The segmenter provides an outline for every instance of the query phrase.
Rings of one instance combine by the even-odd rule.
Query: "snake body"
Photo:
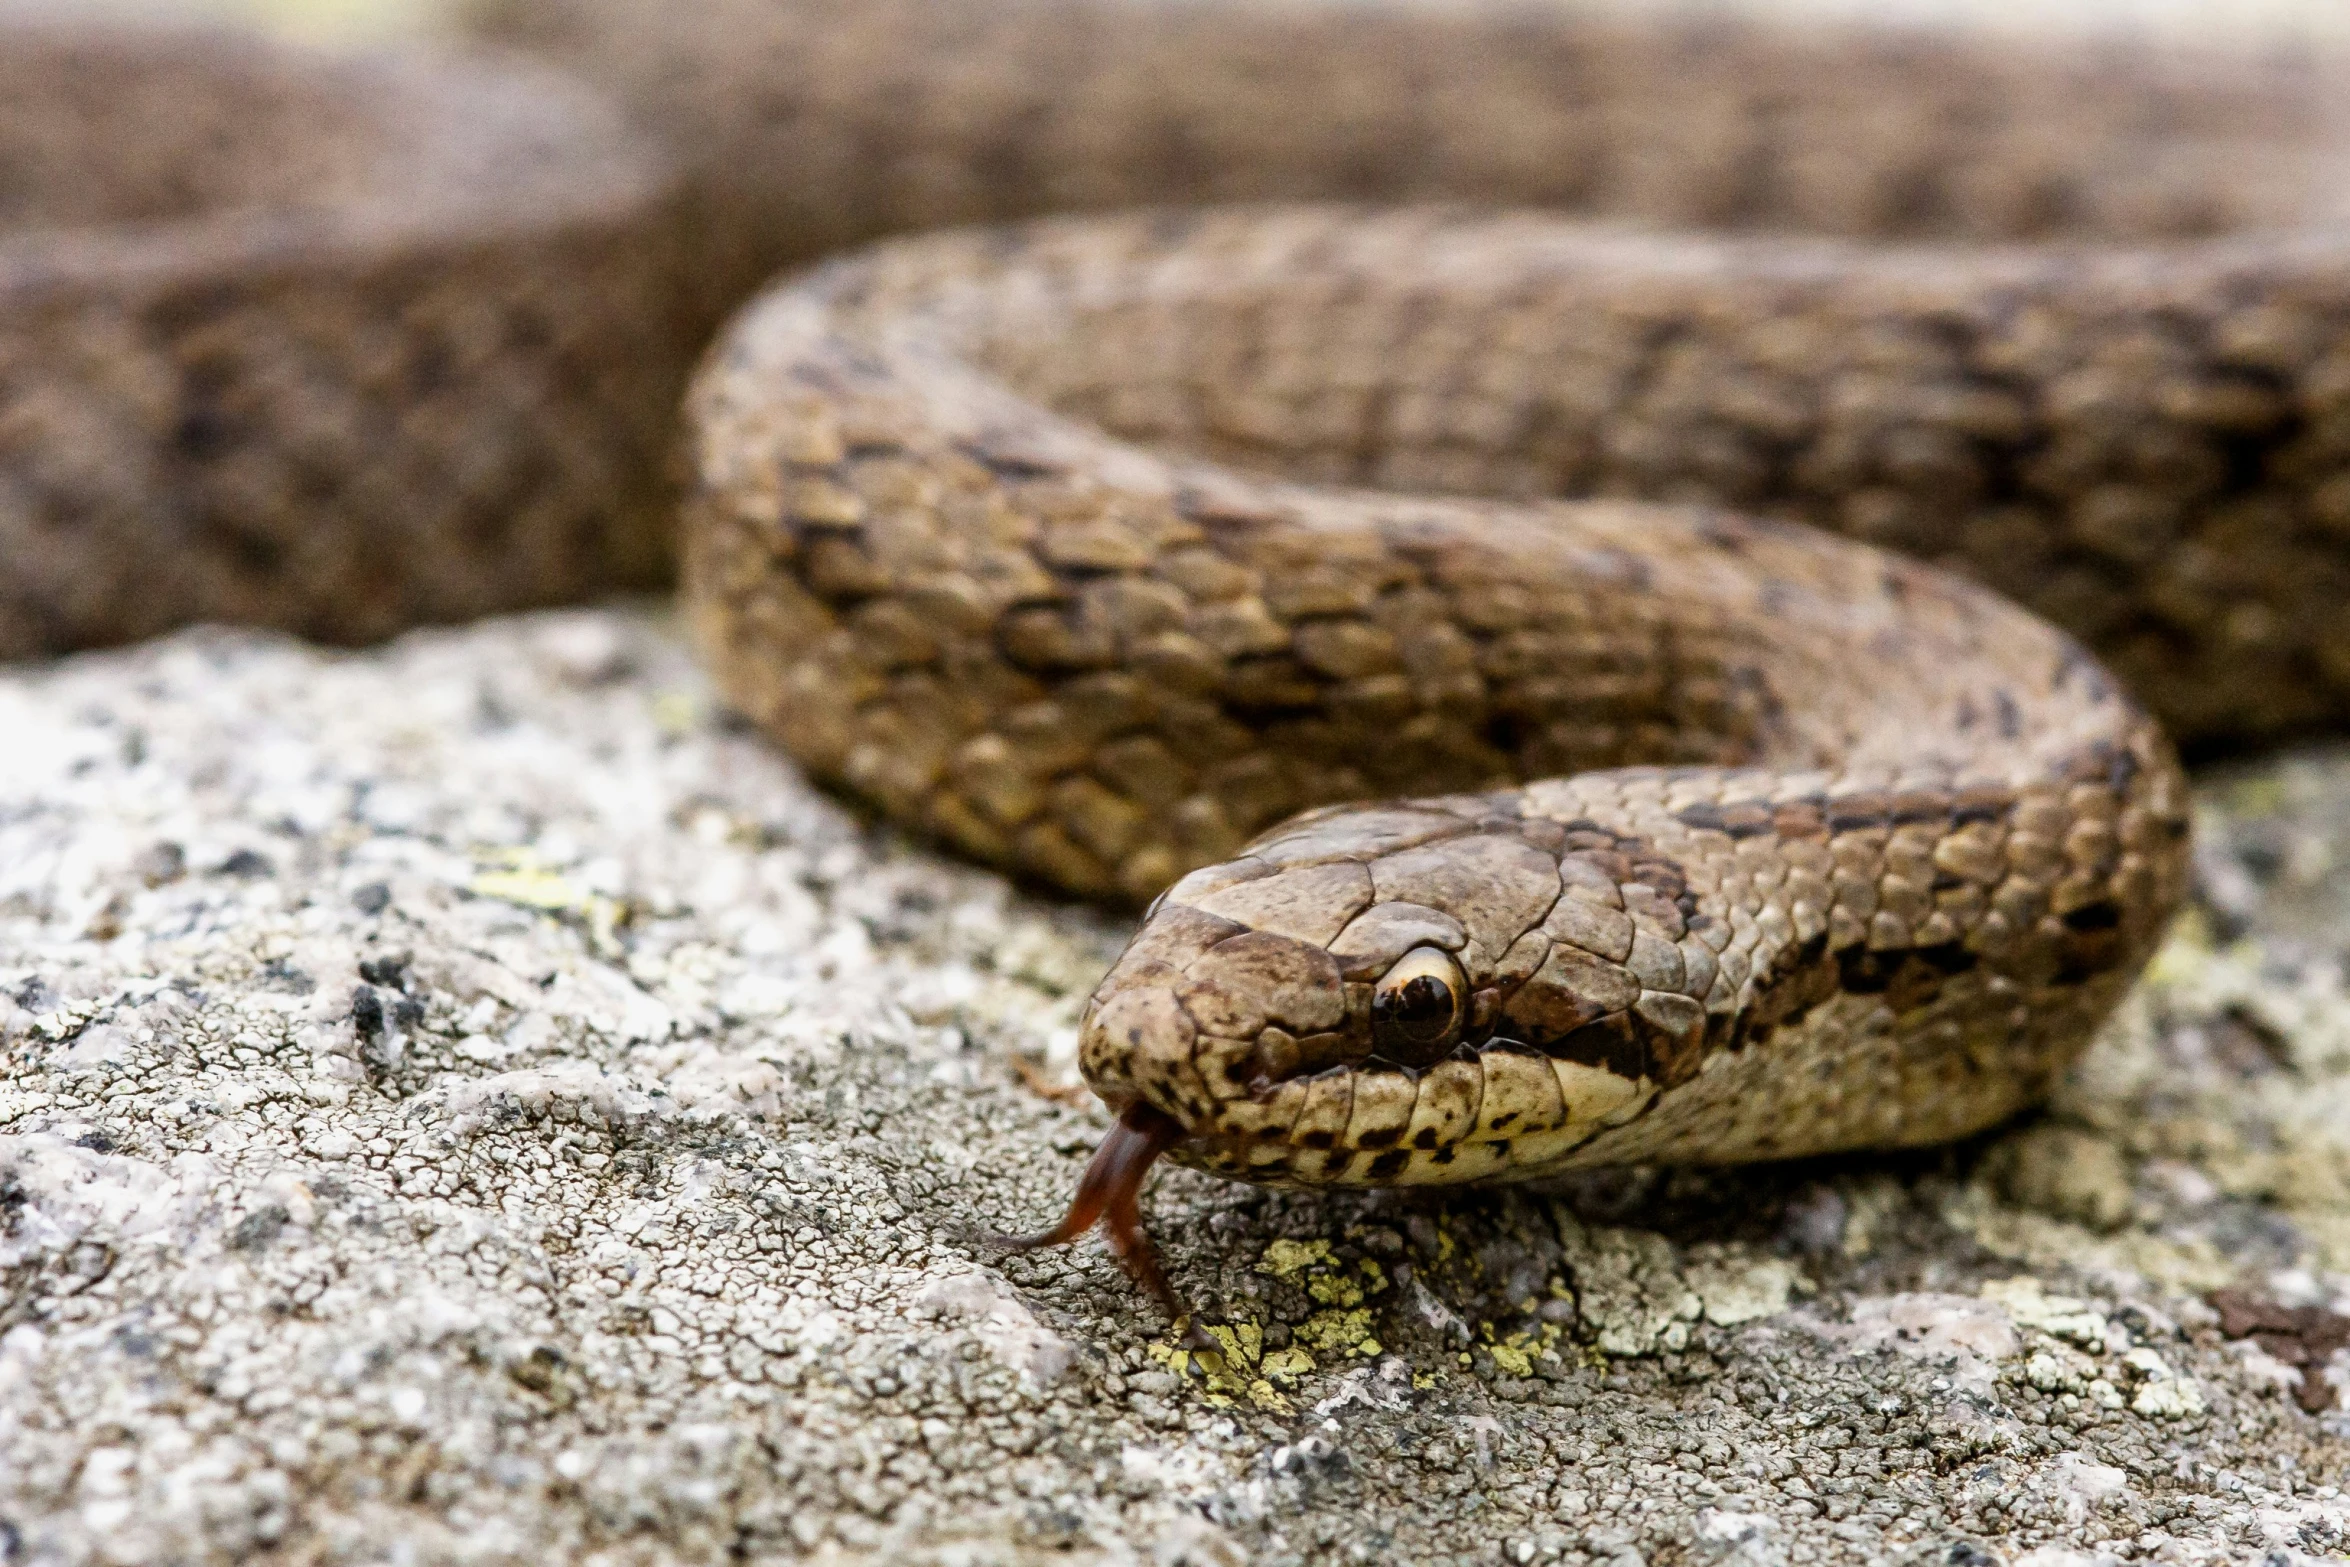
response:
[[[952,230],[834,259],[769,291],[719,339],[687,403],[684,595],[723,691],[815,773],[957,849],[1085,896],[1155,903],[1086,1010],[1081,1065],[1119,1119],[1054,1240],[1100,1219],[1148,1281],[1135,1194],[1156,1156],[1256,1182],[1363,1185],[1519,1179],[1612,1160],[1745,1160],[1948,1139],[2038,1097],[2131,982],[2183,892],[2187,815],[2171,733],[2223,745],[2350,717],[2350,167],[2305,64],[1580,20],[1549,9],[1002,0],[696,0],[647,33],[630,0],[491,0],[492,27],[605,78],[682,151],[685,204],[640,201],[650,258],[682,234],[695,263],[672,319],[704,319],[767,268],[892,230],[1153,202],[1152,210]],[[635,343],[642,385],[665,386],[675,363]]]
[[[1485,1180],[1630,1159],[1735,1160],[1948,1138],[2010,1113],[2045,1089],[2146,956],[2181,891],[2186,825],[2181,775],[2155,724],[2073,639],[1958,577],[1813,530],[1708,508],[1476,498],[1525,488],[1545,376],[1575,376],[1583,315],[1615,331],[1609,283],[1683,273],[1699,293],[1780,269],[1789,324],[1832,276],[1837,309],[1898,312],[1810,252],[1756,252],[1747,267],[1537,217],[1264,210],[1075,221],[909,242],[817,271],[755,306],[716,351],[691,407],[699,486],[688,511],[687,595],[727,692],[809,766],[967,851],[1092,894],[1163,895],[1088,1010],[1081,1064],[1103,1098],[1179,1124],[1172,1157],[1249,1180],[1359,1184]],[[1455,494],[1392,496],[1145,451],[1104,426],[1140,427],[1180,448],[1232,409],[1254,417],[1259,468],[1443,466]]]

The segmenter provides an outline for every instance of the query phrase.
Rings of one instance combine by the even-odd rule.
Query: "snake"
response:
[[[1115,1119],[1045,1246],[1095,1230],[1172,1316],[1186,1315],[1141,1224],[1142,1188],[1161,1160],[1263,1185],[1358,1188],[1530,1181],[1605,1163],[1731,1163],[1948,1142],[2044,1098],[2148,962],[2189,882],[2189,802],[2178,750],[2255,744],[2350,717],[2350,168],[2314,61],[1902,33],[1643,20],[1522,5],[1122,4],[1117,0],[696,0],[651,23],[624,0],[491,0],[479,26],[598,80],[666,142],[675,183],[640,177],[630,204],[540,200],[602,275],[543,250],[494,280],[509,328],[518,286],[591,367],[614,442],[566,444],[557,534],[627,539],[651,389],[673,393],[701,331],[735,309],[692,375],[677,436],[682,606],[720,693],[815,777],[940,844],[1057,891],[1144,910],[1135,936],[1084,1005],[1078,1064]],[[424,595],[396,614],[437,619],[576,592],[578,553],[488,594]],[[519,403],[568,432],[593,427],[552,382]],[[579,514],[579,473],[606,475],[615,504]],[[280,622],[339,628],[332,594]]]

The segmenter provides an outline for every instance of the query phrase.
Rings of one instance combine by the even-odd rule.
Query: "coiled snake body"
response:
[[[1153,1151],[1242,1179],[1326,1185],[1521,1179],[1588,1162],[1746,1159],[1950,1138],[2037,1098],[2129,982],[2180,895],[2186,832],[2183,780],[2155,724],[2071,638],[1960,578],[1811,530],[1705,509],[1408,495],[1306,484],[1138,450],[1104,426],[1198,448],[1219,416],[1263,433],[1258,467],[1439,470],[1458,492],[1533,490],[1548,476],[1525,410],[1580,365],[1571,345],[1615,278],[1688,267],[1695,292],[1718,287],[1711,258],[1528,218],[1267,210],[1103,220],[915,242],[830,267],[767,298],[728,335],[698,391],[687,588],[724,688],[810,766],[964,849],[1092,893],[1161,896],[1087,1010],[1080,1056],[1089,1083],[1124,1115],[1096,1179],[1118,1203]],[[1900,310],[1809,255],[1752,255],[1793,326],[1831,278],[1836,308]]]
[[[1944,1139],[1990,1124],[2040,1095],[2130,983],[2183,892],[2187,812],[2179,767],[2148,706],[2196,740],[2254,739],[2350,711],[2350,241],[2337,229],[2339,159],[2305,70],[1925,42],[1605,26],[1533,11],[704,0],[647,47],[622,0],[507,4],[507,30],[605,75],[695,153],[705,283],[884,227],[1195,197],[1473,197],[1479,207],[1185,206],[920,237],[826,264],[764,295],[712,349],[689,403],[685,597],[724,691],[814,772],[964,851],[1086,895],[1156,902],[1086,1012],[1082,1068],[1120,1118],[1055,1240],[1108,1216],[1113,1243],[1154,1284],[1135,1193],[1158,1154],[1249,1181],[1350,1185],[1518,1179],[1613,1160],[1743,1160]],[[1505,198],[1643,221],[1618,227],[1494,209]]]

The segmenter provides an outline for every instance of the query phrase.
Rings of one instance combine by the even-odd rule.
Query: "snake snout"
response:
[[[1361,997],[1351,998],[1336,961],[1323,948],[1277,932],[1243,929],[1178,908],[1153,921],[1095,993],[1081,1028],[1080,1063],[1089,1083],[1115,1110],[1145,1103],[1180,1124],[1191,1138],[1215,1141],[1256,1136],[1265,1099],[1281,1082],[1360,1059],[1368,1045],[1363,1029],[1346,1027],[1350,1013],[1362,1013]]]
[[[1080,1064],[1089,1083],[1119,1118],[1089,1164],[1063,1220],[1048,1232],[1007,1242],[1021,1249],[1067,1244],[1098,1225],[1130,1273],[1179,1321],[1189,1316],[1141,1226],[1138,1197],[1149,1171],[1161,1155],[1226,1164],[1250,1147],[1271,1147],[1269,1115],[1280,1084],[1360,1057],[1368,1047],[1368,1028],[1341,1029],[1348,1013],[1367,1014],[1362,996],[1351,998],[1336,961],[1322,947],[1174,905],[1156,912],[1091,998],[1080,1028]]]

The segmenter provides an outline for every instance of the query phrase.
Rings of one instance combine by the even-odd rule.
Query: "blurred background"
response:
[[[2023,30],[2054,28],[2099,30],[2116,27],[2190,37],[2231,34],[2281,40],[2350,39],[2350,7],[2341,0],[1610,0],[1618,9],[1688,13],[1730,12],[1931,22],[1956,21],[1987,27]],[[240,16],[309,38],[370,38],[421,32],[446,25],[465,0],[70,0],[82,10],[152,13],[170,10]],[[649,14],[661,0],[646,0]]]

